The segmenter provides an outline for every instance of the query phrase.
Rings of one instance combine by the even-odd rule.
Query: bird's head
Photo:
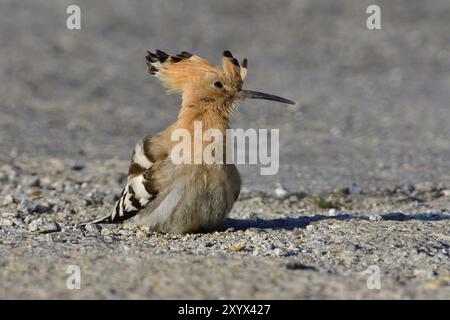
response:
[[[230,113],[236,101],[247,99],[264,99],[289,104],[295,104],[293,101],[277,96],[256,91],[248,90],[242,88],[245,79],[247,74],[247,59],[244,59],[241,64],[232,55],[228,50],[223,52],[222,62],[222,66],[214,66],[204,59],[200,57],[184,51],[177,55],[170,55],[157,49],[155,53],[148,52],[146,59],[149,73],[161,79],[170,92],[180,92],[183,97],[183,107],[194,106],[202,106],[208,108],[216,108],[220,111]]]

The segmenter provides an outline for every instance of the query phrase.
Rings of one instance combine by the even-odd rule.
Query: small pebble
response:
[[[12,226],[13,224],[13,222],[9,219],[5,218],[1,218],[3,219],[0,219],[0,226]]]
[[[259,215],[257,213],[253,212],[252,212],[248,215],[248,219],[251,220],[257,220],[259,219]]]
[[[6,195],[3,201],[3,205],[6,206],[13,203],[14,201],[14,197],[11,195]]]
[[[26,199],[22,199],[17,206],[17,210],[24,213],[27,213],[32,211],[32,206],[30,201]]]
[[[441,192],[442,196],[446,197],[450,197],[450,190],[448,189],[443,190]]]
[[[41,218],[39,218],[30,222],[29,226],[28,227],[29,232],[48,233],[61,231],[61,227],[55,222],[49,222]]]
[[[415,189],[415,188],[414,184],[413,184],[407,183],[409,184],[405,184],[402,186],[402,190],[409,192],[413,192]]]
[[[9,183],[13,184],[17,183],[19,174],[17,171],[14,170],[9,173],[8,178]]]
[[[282,251],[280,248],[276,248],[275,250],[274,248],[274,254],[277,256],[281,256],[283,252]]]
[[[108,236],[112,234],[112,231],[108,228],[102,228],[101,230],[101,234],[104,236]]]
[[[369,220],[372,221],[379,221],[383,220],[382,216],[378,214],[373,214],[369,215]]]
[[[37,175],[33,175],[25,179],[25,184],[29,187],[39,187],[40,185],[40,180],[38,176]]]
[[[17,212],[3,212],[2,215],[3,218],[15,218],[19,216]]]
[[[85,230],[88,232],[93,233],[97,233],[101,232],[102,229],[101,228],[99,225],[91,223],[89,223],[85,225]]]
[[[286,198],[289,194],[289,192],[279,183],[278,184],[277,182],[276,187],[274,191],[274,194],[277,199],[282,199]]]
[[[137,230],[136,233],[136,237],[142,239],[149,237],[147,236],[149,235],[145,232],[141,230]]]
[[[32,212],[43,214],[41,213],[47,213],[51,211],[50,207],[39,204],[37,204],[32,210]]]
[[[85,167],[84,165],[80,164],[76,164],[70,168],[74,171],[80,171],[84,169]]]
[[[328,216],[335,217],[337,214],[337,210],[334,208],[330,209],[328,212]]]

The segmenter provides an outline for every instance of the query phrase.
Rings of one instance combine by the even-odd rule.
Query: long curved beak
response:
[[[296,103],[292,101],[278,96],[265,93],[256,91],[241,89],[238,94],[240,99],[261,99],[274,101],[283,103],[288,104],[295,105]]]

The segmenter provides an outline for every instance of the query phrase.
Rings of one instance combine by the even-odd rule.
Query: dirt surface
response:
[[[449,94],[450,76],[450,5],[447,0],[417,1],[376,1],[382,9],[382,30],[371,31],[366,28],[366,9],[370,1],[220,1],[151,1],[77,1],[82,10],[82,30],[68,30],[65,26],[69,1],[1,1],[0,8],[0,298],[361,298],[450,298],[450,157]],[[259,166],[240,166],[244,187],[226,225],[215,233],[192,235],[161,235],[142,228],[104,225],[74,230],[74,225],[110,211],[122,188],[133,145],[142,137],[159,131],[176,119],[180,97],[165,95],[162,86],[145,70],[144,55],[146,50],[162,49],[174,52],[188,50],[219,64],[221,52],[227,48],[240,58],[249,57],[247,88],[274,93],[299,102],[294,108],[262,101],[242,103],[234,114],[233,128],[280,128],[280,172],[273,176],[259,176]],[[69,290],[66,285],[68,265],[81,267],[81,290]],[[370,289],[367,283],[371,270],[380,270],[380,289]]]

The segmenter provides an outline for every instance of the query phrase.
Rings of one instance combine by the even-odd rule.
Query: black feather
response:
[[[229,50],[225,50],[223,53],[223,56],[228,58],[232,58],[233,57],[230,51]]]
[[[177,55],[178,57],[183,58],[189,58],[193,56],[194,55],[186,51],[182,51],[181,53]]]
[[[169,57],[170,56],[166,53],[160,50],[156,50],[156,54],[158,58],[161,63],[165,62]]]

